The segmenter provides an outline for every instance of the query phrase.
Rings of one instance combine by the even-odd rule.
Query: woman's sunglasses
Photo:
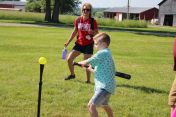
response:
[[[84,9],[81,11],[87,12],[85,11],[89,12],[91,10],[89,9]]]

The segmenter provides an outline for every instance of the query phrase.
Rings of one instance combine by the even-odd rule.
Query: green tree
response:
[[[41,1],[39,0],[28,0],[28,1],[25,8],[27,10],[25,11],[32,12],[41,12]]]
[[[94,16],[99,17],[97,18],[102,18],[104,16],[103,13],[104,12],[96,12]]]
[[[59,22],[59,0],[55,0],[54,5],[52,17],[52,22],[56,22],[55,23]]]
[[[52,22],[59,22],[59,13],[63,14],[64,13],[71,12],[75,11],[73,10],[78,7],[78,6],[81,2],[78,0],[55,0],[54,5],[52,17]]]
[[[45,17],[45,21],[50,22],[51,22],[51,6],[50,8],[51,4],[51,0],[46,0],[46,5],[45,3],[46,7]]]
[[[81,2],[78,0],[28,0],[26,7],[26,11],[33,12],[45,12],[45,21],[50,22],[59,22],[59,14],[68,13],[72,13],[76,10],[74,9],[78,9],[79,5]]]
[[[60,5],[59,9],[61,14],[71,12],[75,11],[74,10],[74,9],[79,7],[79,3],[80,4],[82,3],[78,0],[59,0]]]

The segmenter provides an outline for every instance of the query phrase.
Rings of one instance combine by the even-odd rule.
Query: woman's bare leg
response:
[[[72,75],[76,74],[74,72],[74,66],[72,65],[75,58],[80,55],[80,52],[75,50],[72,50],[69,54],[67,58],[68,65],[70,72],[71,76]]]
[[[87,83],[90,83],[90,79],[91,75],[90,71],[86,70],[86,73]],[[93,55],[91,54],[84,54],[84,60],[85,60],[91,57]]]

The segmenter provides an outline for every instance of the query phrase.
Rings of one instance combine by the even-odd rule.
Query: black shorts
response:
[[[88,45],[83,46],[78,44],[79,43],[75,43],[75,47],[74,45],[73,50],[79,51],[80,52],[84,54],[93,54],[93,49],[94,43],[92,43]]]

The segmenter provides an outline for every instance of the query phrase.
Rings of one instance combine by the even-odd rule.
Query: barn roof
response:
[[[110,8],[104,11],[105,12],[112,12],[116,13],[117,12],[126,13],[127,11],[127,7],[113,7],[115,8]],[[129,13],[140,13],[146,11],[150,9],[154,8],[156,7],[149,8],[133,7],[130,7],[129,9]],[[156,9],[157,9],[158,8],[156,8]]]
[[[11,4],[16,5],[23,6],[27,3],[26,2],[16,1],[0,1],[0,4],[4,4],[11,5]]]
[[[163,4],[163,3],[167,1],[168,0],[164,0],[162,1],[158,4],[159,6]]]

